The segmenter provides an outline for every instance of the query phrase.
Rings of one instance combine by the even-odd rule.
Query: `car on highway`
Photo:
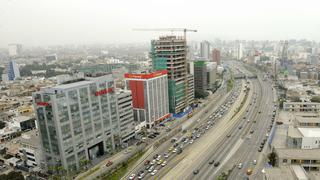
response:
[[[231,134],[229,134],[225,137],[229,137],[227,138],[231,137]]]
[[[150,165],[152,165],[156,164],[156,160],[154,158],[150,163]]]
[[[161,165],[163,162],[163,160],[161,159],[156,163],[159,165]]]
[[[189,144],[192,144],[193,143],[193,139],[192,138],[189,142]]]
[[[157,159],[159,155],[157,154],[156,153],[153,157],[153,159]]]
[[[107,167],[111,166],[113,163],[111,160],[108,160],[106,164]]]
[[[140,171],[138,175],[138,179],[143,179],[143,178],[145,175],[144,171]]]
[[[167,158],[171,155],[169,153],[164,153],[164,158]]]
[[[209,162],[210,165],[214,163],[214,160],[212,160],[210,161]]]
[[[238,129],[242,129],[242,126],[239,126]]]
[[[154,166],[151,166],[148,170],[149,174],[150,173],[154,170]]]
[[[253,160],[253,164],[256,165],[257,164],[257,160]]]
[[[219,161],[214,164],[215,167],[219,166],[220,162]]]
[[[152,165],[147,165],[145,168],[145,170],[149,170],[150,169]]]
[[[135,174],[131,174],[129,177],[129,180],[133,180],[134,179],[136,175]]]
[[[254,130],[252,130],[251,129],[250,134],[253,134],[254,132]]]
[[[156,168],[152,173],[151,171],[151,175],[154,176],[157,172]]]
[[[194,170],[193,173],[195,175],[199,173],[199,172],[198,168],[197,170]]]
[[[164,161],[161,165],[162,167],[166,166],[167,162],[168,161]]]
[[[237,169],[241,169],[243,166],[242,162],[241,164],[240,162],[237,167],[239,168]]]
[[[150,160],[146,160],[144,164],[146,166],[150,164]]]
[[[171,152],[176,153],[177,151],[177,149],[176,148]]]
[[[252,169],[248,169],[246,172],[247,175],[251,175],[253,171]]]

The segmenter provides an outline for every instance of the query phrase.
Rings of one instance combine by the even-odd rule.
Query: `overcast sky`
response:
[[[167,32],[134,32],[131,28],[153,28],[184,27],[198,30],[198,33],[189,33],[189,39],[199,40],[204,39],[211,40],[218,38],[230,40],[237,39],[274,40],[294,38],[298,39],[303,38],[320,41],[320,0],[217,0],[0,0],[0,47],[6,47],[10,43],[20,43],[27,46],[72,44],[79,43],[83,44],[102,43],[147,42],[152,39]]]

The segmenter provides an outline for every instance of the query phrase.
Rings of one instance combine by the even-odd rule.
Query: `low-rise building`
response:
[[[131,91],[117,90],[117,99],[119,116],[120,130],[121,134],[121,138],[122,142],[126,142],[130,139],[134,138],[135,136],[135,124],[133,115],[132,96]]]
[[[284,111],[299,112],[319,112],[320,110],[320,103],[312,102],[284,102],[283,105],[283,109]]]

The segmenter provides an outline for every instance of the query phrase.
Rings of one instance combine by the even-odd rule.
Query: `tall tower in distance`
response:
[[[10,57],[17,56],[21,54],[22,50],[22,45],[20,44],[9,44],[8,47],[8,53]]]
[[[220,50],[219,50],[215,48],[215,49],[212,50],[212,58],[213,62],[216,62],[218,66],[219,64],[220,66],[221,61],[220,52]]]
[[[200,54],[201,58],[203,58],[205,60],[209,60],[210,47],[210,43],[207,41],[202,41],[200,44]]]
[[[174,36],[163,36],[156,40],[152,40],[151,45],[151,52],[153,68],[155,70],[168,70],[168,78],[169,100],[169,111],[172,113],[178,113],[184,111],[194,100],[187,97],[194,97],[189,95],[190,91],[189,91],[187,71],[187,58],[186,60],[187,52],[186,40],[184,37]]]
[[[243,57],[243,47],[241,41],[238,45],[237,52],[237,60],[241,60]]]
[[[8,64],[7,68],[8,76],[8,80],[11,81],[16,80],[16,79],[21,77],[20,74],[19,68],[17,64],[14,60],[11,60]]]

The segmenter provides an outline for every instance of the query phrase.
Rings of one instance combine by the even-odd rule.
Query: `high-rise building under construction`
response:
[[[155,70],[168,70],[168,78],[169,100],[169,111],[172,113],[178,113],[183,111],[193,103],[193,90],[193,86],[189,86],[189,81],[187,71],[187,49],[186,40],[184,37],[170,36],[163,36],[156,40],[152,40],[151,45],[151,52],[153,68]]]

